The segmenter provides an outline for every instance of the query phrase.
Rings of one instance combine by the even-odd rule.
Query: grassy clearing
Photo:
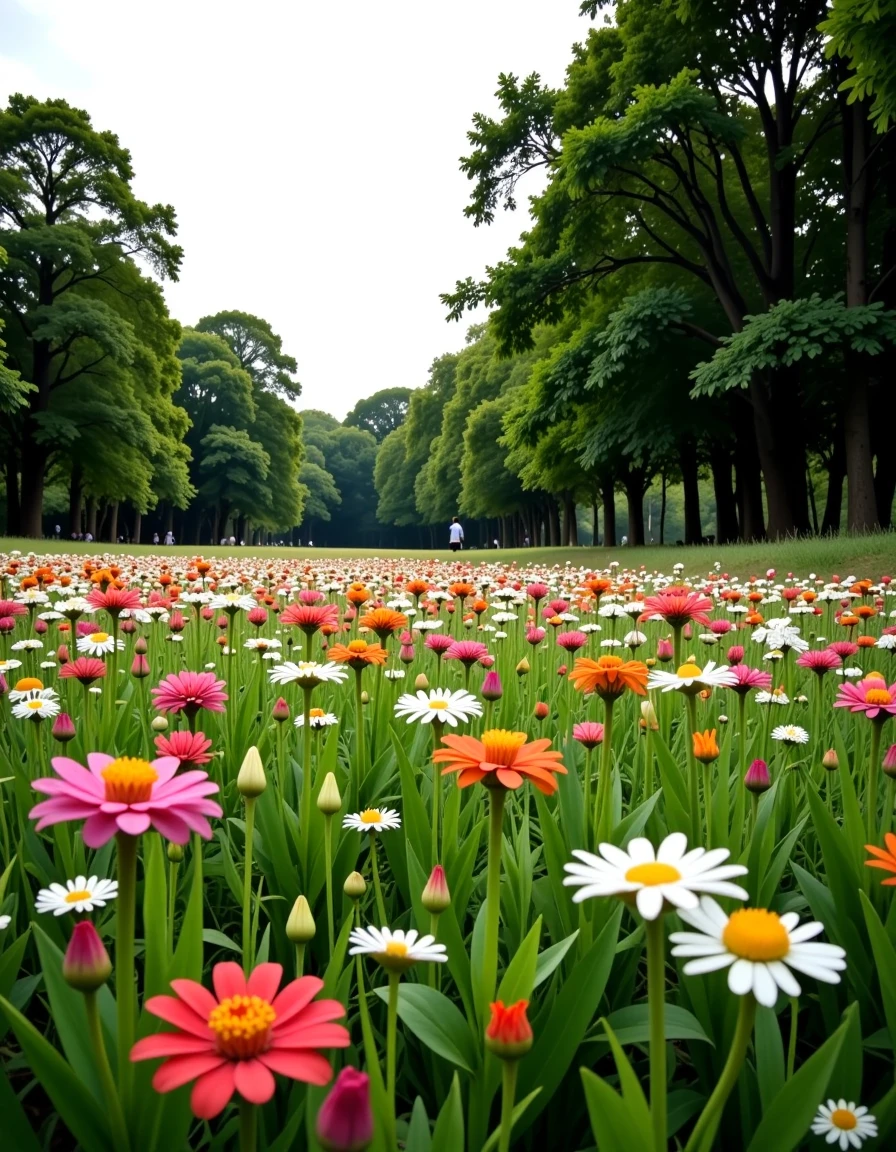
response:
[[[626,567],[644,566],[649,570],[667,571],[674,563],[682,562],[688,572],[709,571],[717,563],[732,575],[744,577],[771,567],[804,575],[813,571],[824,577],[835,572],[844,577],[850,574],[875,577],[896,571],[896,532],[863,536],[794,540],[728,546],[616,548],[536,548],[493,551],[467,550],[459,558],[468,563],[515,563],[529,566],[574,565],[605,569],[613,560]],[[232,549],[228,547],[179,545],[175,546],[91,544],[64,541],[58,546],[51,540],[38,542],[30,539],[0,538],[0,553],[13,551],[89,555],[148,555],[181,556],[282,558],[311,560],[384,559],[406,558],[410,561],[445,560],[456,558],[449,550],[424,551],[361,549],[296,549],[281,547]]]

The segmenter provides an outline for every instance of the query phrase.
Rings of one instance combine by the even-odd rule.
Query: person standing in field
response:
[[[449,526],[449,545],[452,552],[456,552],[461,549],[464,539],[464,534],[463,529],[456,515]]]

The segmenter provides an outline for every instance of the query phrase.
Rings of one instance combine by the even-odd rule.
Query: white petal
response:
[[[687,850],[687,838],[682,832],[676,832],[669,835],[662,841],[657,852],[656,859],[665,863],[675,865],[679,863]]]
[[[657,886],[641,888],[637,893],[636,900],[638,910],[643,918],[647,920],[654,920],[660,915],[663,905],[663,894]]]
[[[646,863],[655,862],[656,859],[653,846],[650,841],[643,837],[637,837],[630,841],[628,845],[628,853],[632,863]]]
[[[728,982],[730,990],[737,995],[743,995],[752,990],[753,980],[753,963],[747,960],[740,958],[734,962],[729,972]]]
[[[784,994],[790,997],[798,997],[801,992],[801,987],[786,964],[780,961],[773,961],[768,963],[768,970]]]
[[[725,968],[733,963],[735,958],[728,952],[717,955],[709,956],[688,961],[683,968],[685,975],[700,975]]]
[[[778,996],[778,987],[768,969],[767,965],[763,963],[754,963],[753,968],[753,991],[757,1001],[762,1005],[770,1008],[775,1006]]]

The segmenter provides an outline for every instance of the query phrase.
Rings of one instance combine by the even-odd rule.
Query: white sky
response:
[[[185,255],[179,283],[165,288],[172,313],[186,325],[221,309],[240,309],[267,318],[299,363],[303,407],[322,407],[341,419],[358,399],[386,386],[422,386],[433,357],[462,347],[467,323],[448,325],[437,294],[499,259],[526,225],[523,213],[502,213],[492,227],[476,229],[462,214],[470,188],[456,161],[467,149],[466,133],[474,111],[497,112],[494,92],[499,71],[539,72],[546,83],[561,84],[573,42],[585,39],[589,24],[578,16],[579,0],[378,0],[257,0],[252,1],[156,0],[148,6],[127,0],[0,0],[0,98],[18,90],[39,98],[62,97],[91,113],[95,127],[114,131],[133,155],[138,196],[175,205]]]

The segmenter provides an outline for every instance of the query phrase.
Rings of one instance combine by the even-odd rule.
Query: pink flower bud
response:
[[[585,721],[575,725],[573,729],[573,738],[587,749],[591,750],[601,744],[604,739],[604,724],[590,721]]]
[[[478,662],[483,668],[489,669],[493,667],[495,660],[493,656],[489,655],[483,655]]]
[[[71,717],[68,713],[62,712],[56,716],[53,722],[51,733],[54,739],[61,743],[65,743],[75,738],[76,734],[76,730]]]
[[[267,622],[268,614],[266,609],[260,606],[250,609],[247,615],[248,622],[257,628],[261,627]]]
[[[185,626],[186,622],[182,614],[179,610],[173,610],[169,616],[168,625],[170,631],[174,633],[178,633],[182,632]]]
[[[727,661],[730,665],[735,666],[741,663],[744,659],[745,653],[743,646],[737,645],[733,645],[728,649],[727,656]]]
[[[0,672],[0,697],[1,697],[8,693],[9,689],[8,684],[6,680],[4,675]]]
[[[745,775],[744,780],[745,787],[752,793],[760,794],[768,790],[771,786],[770,776],[765,761],[757,759],[752,762]]]
[[[829,749],[824,754],[822,758],[822,764],[824,768],[830,771],[838,770],[839,766],[839,760],[838,755],[835,749]]]
[[[146,656],[138,653],[134,656],[131,668],[131,675],[137,678],[144,678],[150,675],[150,668]]]
[[[129,635],[135,633],[137,626],[135,621],[129,618],[126,618],[120,622],[120,629],[122,633]]]
[[[214,611],[207,606],[206,606],[201,609],[201,615],[204,620],[209,621],[213,619],[214,615]]]
[[[10,616],[0,617],[0,633],[10,633],[15,630],[16,623],[15,618]]]
[[[274,706],[272,712],[272,718],[279,723],[282,723],[289,719],[290,711],[288,704],[283,697],[279,697]]]
[[[896,744],[892,744],[887,751],[883,759],[882,767],[884,772],[888,777],[892,778],[896,777]]]
[[[557,675],[561,677],[566,676],[568,669],[567,664],[560,664],[557,669]]]
[[[550,711],[549,706],[544,702],[540,701],[535,704],[534,713],[535,718],[539,720],[543,720],[547,718]]]
[[[34,632],[38,635],[43,635],[47,633],[48,627],[46,621],[40,619],[34,620]]]
[[[146,638],[141,636],[137,638],[134,644],[134,652],[139,655],[145,655],[148,650],[148,644]]]
[[[450,894],[444,869],[441,865],[436,865],[433,869],[422,894],[422,903],[425,909],[432,914],[439,914],[447,909],[451,902]]]
[[[59,663],[61,665],[68,663],[70,658],[68,646],[64,644],[59,644],[56,655]]]
[[[415,657],[415,650],[413,645],[409,645],[401,644],[399,651],[399,658],[402,663],[407,664],[412,663]]]
[[[662,663],[670,662],[673,658],[674,653],[672,643],[667,639],[660,639],[657,643],[657,659]]]
[[[319,1142],[326,1152],[360,1152],[369,1147],[374,1135],[374,1123],[370,1100],[369,1077],[353,1068],[347,1067],[340,1071],[330,1092],[319,1110],[316,1121],[316,1134]]]
[[[500,699],[503,694],[503,690],[499,674],[494,671],[488,671],[484,679],[481,691],[482,698],[488,701],[494,701]]]
[[[87,920],[76,923],[63,960],[62,970],[64,978],[70,986],[84,993],[95,992],[106,983],[112,970],[110,958],[92,922]]]

